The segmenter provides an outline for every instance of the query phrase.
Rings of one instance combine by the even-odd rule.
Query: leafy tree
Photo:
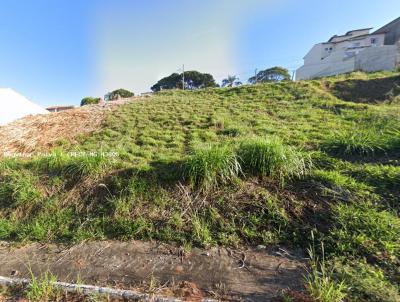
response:
[[[81,100],[81,104],[80,105],[82,106],[92,104],[98,104],[100,102],[100,98],[90,97],[86,97]]]
[[[119,98],[129,98],[134,96],[134,93],[125,89],[121,89],[123,88],[119,89],[118,89],[111,92],[106,95],[106,99],[110,101],[115,100]]]
[[[238,77],[234,75],[235,76],[231,76],[229,74],[227,78],[222,80],[222,87],[233,87],[242,85],[242,82],[240,82]]]
[[[185,82],[184,80],[185,89],[191,90],[204,88],[211,87],[216,87],[218,86],[215,81],[211,74],[203,73],[196,71],[188,71],[184,73]],[[166,89],[183,89],[182,84],[183,74],[174,73],[169,76],[165,77],[160,80],[154,85],[151,88],[152,91],[158,91]]]
[[[189,72],[185,72],[185,89],[191,89],[189,90],[200,89],[210,87],[218,87],[212,75],[207,73],[201,73],[197,71],[187,71]]]
[[[254,84],[260,82],[271,82],[290,81],[291,77],[287,69],[286,69],[282,67],[274,67],[264,70],[260,71],[256,76],[249,78],[248,82],[252,84]]]
[[[181,75],[177,73],[174,73],[167,77],[165,77],[160,80],[154,85],[151,88],[152,91],[159,91],[165,89],[173,89],[182,88],[182,83],[181,85],[182,77]]]

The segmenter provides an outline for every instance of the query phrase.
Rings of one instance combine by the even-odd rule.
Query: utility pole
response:
[[[182,89],[185,90],[185,67],[183,63],[182,72]]]

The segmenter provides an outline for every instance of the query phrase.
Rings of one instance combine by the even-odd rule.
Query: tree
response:
[[[248,80],[249,83],[254,84],[260,82],[271,82],[290,81],[291,79],[290,75],[288,71],[288,70],[282,67],[274,67],[264,70],[260,71],[256,76],[252,77]]]
[[[129,98],[134,96],[134,93],[125,89],[121,89],[123,88],[119,89],[118,89],[111,92],[106,95],[106,99],[110,101],[115,100],[119,98]]]
[[[231,76],[229,74],[227,78],[222,80],[222,87],[233,87],[242,85],[242,82],[240,82],[238,77],[234,75],[235,76]]]
[[[151,88],[152,91],[159,91],[165,89],[176,89],[182,86],[181,81],[183,80],[182,79],[181,75],[177,73],[174,73],[167,77],[165,77],[160,80],[154,85]]]
[[[90,97],[86,97],[81,100],[81,104],[80,105],[82,106],[92,104],[98,104],[100,102],[100,98]]]
[[[218,87],[212,75],[211,74],[203,73],[196,71],[188,71],[184,73],[185,82],[184,83],[185,88],[190,90],[199,89],[210,87]],[[183,89],[182,84],[183,74],[174,73],[169,76],[161,79],[156,84],[151,87],[151,90],[156,92],[161,90],[170,89]]]

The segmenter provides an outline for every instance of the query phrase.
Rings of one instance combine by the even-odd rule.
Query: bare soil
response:
[[[61,281],[74,283],[78,280],[86,284],[105,286],[154,292],[163,295],[180,297],[187,301],[197,301],[205,297],[212,297],[232,301],[268,301],[277,296],[284,290],[301,290],[304,270],[304,264],[300,255],[293,256],[295,253],[284,250],[271,250],[250,248],[243,250],[233,250],[226,248],[214,248],[207,250],[195,248],[186,252],[179,247],[151,242],[132,241],[128,242],[110,241],[85,242],[71,247],[52,244],[41,245],[36,243],[20,247],[12,246],[6,243],[0,244],[0,275],[8,277],[29,278],[29,267],[37,277],[46,272],[50,272]]]
[[[117,106],[133,100],[133,99],[125,99],[104,103],[85,106],[55,113],[32,115],[19,119],[4,126],[0,127],[0,158],[5,155],[14,156],[22,153],[43,152],[48,150],[55,146],[62,140],[73,141],[79,136],[83,134],[87,134],[99,129],[107,113],[113,110]]]

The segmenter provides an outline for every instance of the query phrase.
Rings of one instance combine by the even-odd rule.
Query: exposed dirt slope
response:
[[[77,136],[90,133],[98,129],[102,123],[107,112],[109,112],[119,105],[127,102],[130,100],[121,100],[108,103],[93,105],[89,105],[62,112],[40,115],[29,116],[0,127],[0,157],[8,153],[21,153],[42,152],[53,147],[62,140],[73,141]]]
[[[28,265],[36,275],[48,271],[58,277],[61,281],[76,282],[78,275],[84,283],[125,288],[133,288],[145,290],[158,290],[160,294],[174,295],[180,297],[186,297],[190,301],[197,301],[195,297],[200,298],[213,296],[217,298],[222,296],[227,297],[231,301],[267,301],[271,298],[279,295],[282,290],[289,288],[296,290],[301,289],[303,269],[303,263],[299,258],[287,254],[282,250],[274,252],[268,252],[264,249],[257,250],[253,249],[238,251],[222,248],[215,248],[210,250],[194,249],[188,252],[169,245],[135,241],[127,242],[106,241],[84,243],[70,248],[54,245],[46,245],[34,244],[18,248],[13,248],[6,245],[0,245],[0,276],[29,277]]]

